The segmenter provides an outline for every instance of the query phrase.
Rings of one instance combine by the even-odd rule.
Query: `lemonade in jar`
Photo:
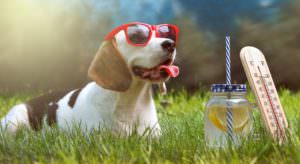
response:
[[[252,111],[252,106],[246,98],[247,89],[245,84],[213,84],[211,88],[212,95],[211,99],[207,102],[206,106],[204,122],[204,127],[205,141],[208,146],[213,147],[221,147],[226,146],[228,139],[228,133],[227,135],[228,128],[227,123],[228,125],[227,112],[229,110],[231,110],[232,116],[232,140],[233,144],[238,145],[240,144],[242,138],[246,136],[251,132],[253,124]]]

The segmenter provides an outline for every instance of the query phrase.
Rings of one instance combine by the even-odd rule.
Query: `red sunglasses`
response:
[[[146,46],[150,40],[153,32],[155,31],[156,37],[161,38],[168,38],[174,41],[176,45],[178,38],[178,31],[179,31],[177,26],[169,24],[151,25],[145,23],[137,22],[132,22],[134,23],[124,24],[116,28],[109,33],[105,38],[105,40],[109,40],[113,38],[119,31],[124,30],[125,32],[127,42],[132,45],[137,46]]]

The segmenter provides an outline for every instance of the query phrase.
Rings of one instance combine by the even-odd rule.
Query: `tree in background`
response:
[[[205,85],[224,82],[225,76],[225,58],[224,37],[228,32],[232,37],[233,80],[239,83],[246,81],[239,59],[239,50],[246,45],[252,45],[262,49],[267,56],[276,82],[292,88],[300,88],[299,78],[294,75],[298,73],[299,51],[297,44],[299,40],[299,4],[296,0],[292,1],[268,0],[240,1],[236,0],[229,2],[216,0],[206,1],[187,0],[183,1],[173,1],[161,0],[157,1],[147,0],[140,1],[118,0],[109,1],[99,0],[42,1],[34,0],[2,0],[0,8],[0,90],[20,90],[26,88],[31,90],[42,89],[54,89],[79,87],[85,84],[88,80],[86,73],[90,62],[103,38],[114,26],[131,21],[141,21],[154,24],[167,22],[177,24],[180,28],[180,39],[178,49],[178,58],[177,62],[181,68],[181,76],[175,80],[170,81],[173,87],[184,87],[190,90],[198,89],[200,85]]]

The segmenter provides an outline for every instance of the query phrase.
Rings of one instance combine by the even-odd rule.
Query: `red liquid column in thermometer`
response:
[[[285,135],[285,131],[288,126],[288,124],[279,99],[273,80],[264,56],[257,48],[251,47],[246,47],[241,50],[241,58],[246,75],[251,87],[252,91],[253,91],[262,116],[266,126],[270,131],[274,138],[282,140]]]
[[[261,93],[261,96],[264,100],[263,104],[268,105],[269,109],[266,109],[268,114],[269,119],[272,120],[271,125],[272,127],[276,129],[276,134],[278,138],[284,137],[284,122],[282,118],[282,115],[279,110],[280,110],[280,106],[275,104],[278,102],[276,97],[274,94],[274,89],[272,89],[268,88],[273,86],[271,81],[267,82],[266,79],[270,77],[267,75],[264,76],[261,72],[260,68],[258,66],[257,68],[260,73],[260,81],[256,81],[259,82],[258,85],[260,84],[259,90],[265,93]]]

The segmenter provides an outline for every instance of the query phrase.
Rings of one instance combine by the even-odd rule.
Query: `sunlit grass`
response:
[[[88,135],[82,134],[78,129],[71,133],[60,132],[57,128],[47,129],[37,132],[25,129],[20,130],[15,137],[2,132],[0,134],[0,163],[15,162],[23,162],[30,163],[34,162],[51,163],[97,163],[101,162],[112,163],[134,162],[145,163],[156,162],[197,163],[253,163],[257,162],[262,163],[300,163],[300,143],[299,134],[300,116],[298,110],[300,103],[300,93],[292,93],[287,90],[281,90],[280,96],[290,124],[290,133],[289,140],[284,144],[280,146],[270,139],[262,127],[257,109],[254,109],[255,121],[255,130],[243,143],[240,147],[235,147],[220,149],[210,149],[205,146],[203,127],[203,111],[205,106],[205,102],[209,99],[209,94],[201,91],[190,96],[186,91],[174,92],[166,96],[157,96],[156,101],[163,134],[159,140],[152,140],[147,137],[141,137],[134,135],[125,138],[116,136],[107,131],[96,131]],[[0,103],[1,117],[10,108],[14,105],[32,97],[34,94],[18,94],[13,96],[4,95],[0,96]],[[254,103],[253,94],[247,97]]]

